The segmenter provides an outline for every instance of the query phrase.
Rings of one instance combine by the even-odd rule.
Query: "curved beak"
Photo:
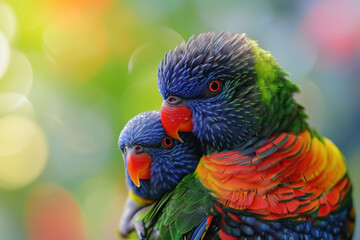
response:
[[[182,104],[180,105],[170,105],[165,101],[163,101],[163,102],[160,115],[162,124],[165,130],[169,136],[181,142],[183,142],[178,133],[179,131],[184,132],[191,132],[193,129],[192,117],[192,113],[190,109],[186,106]]]
[[[126,160],[127,168],[129,175],[134,184],[138,187],[140,187],[140,179],[150,179],[150,167],[152,160],[152,159],[148,153],[140,153],[140,154],[133,152],[129,152],[126,156]]]

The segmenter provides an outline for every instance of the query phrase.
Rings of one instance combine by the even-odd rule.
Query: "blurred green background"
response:
[[[292,0],[260,1],[238,1],[178,0],[170,1],[150,0],[146,1],[132,0],[0,0],[0,240],[103,240],[117,239],[116,230],[127,193],[124,181],[124,169],[121,154],[117,147],[117,138],[124,124],[137,113],[160,108],[161,97],[157,89],[157,67],[165,52],[195,34],[208,31],[229,31],[237,33],[246,32],[249,37],[259,41],[261,47],[271,51],[281,66],[292,74],[290,78],[302,87],[303,91],[297,98],[307,109],[310,116],[309,122],[338,145],[346,157],[350,174],[353,180],[355,203],[360,199],[360,1],[345,0],[301,1]],[[359,233],[354,239],[360,239]]]

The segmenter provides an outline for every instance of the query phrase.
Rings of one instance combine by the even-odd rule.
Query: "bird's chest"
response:
[[[268,220],[291,217],[296,218],[310,212],[319,211],[319,216],[324,216],[337,208],[349,189],[351,183],[345,175],[346,171],[341,154],[333,144],[326,140],[322,143],[317,138],[311,139],[309,132],[305,131],[298,136],[287,133],[271,138],[268,142],[251,150],[221,152],[202,157],[196,170],[196,175],[203,186],[210,190],[211,194],[222,208],[229,208],[261,216]]]

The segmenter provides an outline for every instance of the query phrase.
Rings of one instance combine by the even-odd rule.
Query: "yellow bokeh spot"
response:
[[[83,82],[88,80],[96,74],[102,68],[106,58],[107,46],[107,34],[105,24],[92,16],[84,13],[72,12],[70,11],[62,15],[58,15],[56,19],[50,22],[45,29],[43,37],[45,54],[56,66],[61,72],[72,77],[73,79],[79,82]]]
[[[34,110],[32,105],[29,100],[25,97],[19,94],[15,93],[2,93],[4,94],[0,94],[0,117],[2,117],[8,114],[16,114],[29,116],[33,116],[34,114]]]
[[[1,119],[0,120],[0,188],[7,189],[16,189],[24,186],[30,183],[40,175],[45,166],[47,158],[47,144],[44,134],[37,124],[29,118],[14,115],[10,115]]]
[[[26,146],[28,146],[33,134],[34,134],[34,129],[32,125],[32,122],[28,121],[24,121],[23,118],[17,117],[7,117],[0,119],[0,156],[11,156],[23,151]]]
[[[14,13],[11,7],[7,4],[3,2],[0,2],[0,32],[2,32],[10,42],[13,38],[15,34],[16,26],[16,21]]]
[[[13,50],[11,52],[9,65],[5,73],[0,81],[0,92],[13,92],[21,94],[27,96],[31,88],[33,79],[33,74],[32,67],[29,61],[25,55],[17,51]]]
[[[10,51],[9,45],[7,40],[3,33],[0,30],[0,82],[1,80],[1,79],[4,74],[5,73],[8,66],[9,61]]]

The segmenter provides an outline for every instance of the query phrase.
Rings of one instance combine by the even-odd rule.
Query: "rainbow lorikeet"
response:
[[[281,69],[269,52],[261,49],[255,41],[249,39],[245,34],[215,33],[205,33],[192,38],[166,54],[159,67],[158,76],[159,89],[164,99],[161,111],[161,122],[170,137],[182,141],[179,132],[191,132],[200,140],[203,154],[194,173],[185,177],[168,197],[159,201],[148,217],[154,224],[153,227],[159,231],[159,238],[164,239],[350,239],[353,233],[354,213],[351,192],[352,187],[348,176],[344,159],[338,148],[328,139],[322,136],[307,124],[304,108],[294,100],[293,94],[299,91],[299,87],[287,79],[288,74]]]
[[[140,114],[131,119],[122,130],[119,138],[118,145],[123,153],[123,157],[125,164],[126,179],[129,190],[129,194],[119,228],[121,234],[125,237],[136,228],[135,221],[137,214],[147,206],[164,195],[167,192],[175,187],[185,175],[194,171],[202,154],[194,137],[191,133],[182,133],[181,138],[185,141],[184,143],[174,140],[168,136],[160,123],[160,111],[148,111]]]

